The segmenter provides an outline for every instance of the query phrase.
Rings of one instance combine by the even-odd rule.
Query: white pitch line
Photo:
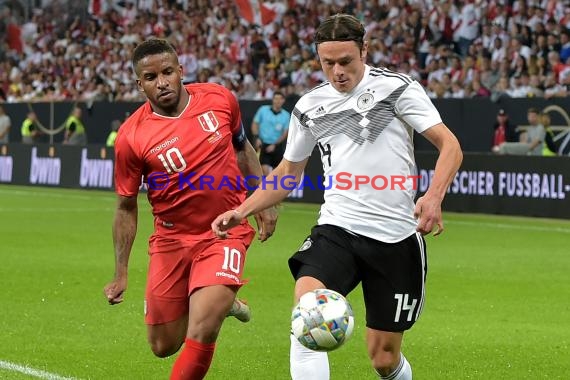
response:
[[[0,369],[4,369],[9,371],[18,372],[27,375],[47,380],[77,380],[76,378],[70,377],[65,377],[45,371],[36,369],[18,364],[0,360]]]

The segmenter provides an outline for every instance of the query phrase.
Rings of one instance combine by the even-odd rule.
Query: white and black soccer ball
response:
[[[354,324],[354,317],[351,305],[340,293],[327,289],[317,289],[303,295],[298,303],[293,310],[291,319],[292,321],[292,333],[303,346],[315,351],[331,351],[340,347],[352,335]]]

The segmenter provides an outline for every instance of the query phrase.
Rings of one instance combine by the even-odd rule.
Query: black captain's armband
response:
[[[233,146],[238,150],[243,150],[247,141],[247,138],[244,127],[242,122],[240,125],[239,131],[235,134],[233,134],[232,139]]]

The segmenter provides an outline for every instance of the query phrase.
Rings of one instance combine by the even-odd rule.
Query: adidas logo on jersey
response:
[[[317,117],[322,115],[326,113],[326,112],[323,106],[319,106],[319,107],[316,111],[314,116]]]

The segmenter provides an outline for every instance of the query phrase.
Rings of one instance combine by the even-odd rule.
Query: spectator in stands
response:
[[[564,85],[558,84],[555,78],[555,73],[549,73],[546,77],[544,84],[544,96],[547,100],[553,97],[566,96],[566,90]]]
[[[567,63],[569,58],[570,58],[570,31],[567,29],[563,29],[560,35],[561,50],[560,51],[560,58],[561,62]]]
[[[250,59],[253,74],[256,79],[259,71],[260,66],[266,64],[270,62],[269,51],[263,37],[257,29],[253,28],[251,31],[251,41],[250,48],[251,52]]]
[[[11,119],[6,113],[4,108],[0,103],[0,144],[7,144],[9,141],[9,133],[11,126]]]
[[[474,0],[466,0],[460,12],[459,22],[455,27],[455,32],[457,36],[459,52],[464,58],[467,54],[470,46],[479,34],[479,29],[480,7],[475,7]]]
[[[506,142],[515,142],[519,141],[518,134],[516,130],[516,126],[511,123],[505,110],[504,109],[500,109],[497,115],[495,123],[493,127],[494,130],[493,139],[492,151],[498,151],[500,145]]]
[[[527,112],[527,117],[529,124],[528,128],[520,136],[520,142],[505,142],[499,145],[497,149],[494,150],[495,153],[503,154],[526,155],[531,155],[540,156],[543,154],[543,150],[545,137],[545,131],[544,127],[541,123],[540,116],[540,112],[535,108],[529,108]]]
[[[450,97],[456,99],[461,99],[465,97],[465,91],[460,82],[456,81],[453,81],[451,87],[451,92]]]
[[[471,84],[472,92],[471,96],[474,97],[489,97],[491,93],[489,89],[482,85],[480,81],[479,76],[475,76],[477,77],[474,77],[472,82]]]
[[[560,61],[560,56],[558,52],[556,51],[550,51],[547,56],[550,69],[555,75],[555,80],[556,78],[557,83],[560,83],[560,74],[566,67],[566,65]]]
[[[481,82],[487,89],[492,90],[498,82],[500,78],[499,63],[491,60],[487,57],[483,59],[480,77]]]
[[[84,101],[145,101],[144,95],[134,89],[130,80],[131,70],[126,63],[134,44],[150,36],[164,35],[187,48],[181,55],[187,82],[198,81],[205,78],[200,73],[221,63],[222,70],[210,70],[205,80],[229,85],[240,95],[246,92],[267,100],[276,89],[289,94],[301,95],[309,88],[325,80],[322,71],[314,62],[314,57],[305,51],[321,16],[351,9],[364,20],[368,33],[376,38],[370,42],[369,57],[372,64],[408,72],[419,71],[424,84],[427,76],[442,81],[440,69],[450,73],[452,81],[468,87],[472,81],[471,68],[485,73],[484,59],[488,53],[493,64],[500,65],[500,75],[512,76],[527,71],[530,76],[538,74],[538,89],[546,87],[547,74],[554,70],[558,84],[562,81],[562,72],[569,66],[570,46],[568,27],[570,23],[570,7],[565,7],[562,2],[548,1],[548,5],[517,1],[508,6],[495,1],[482,1],[474,6],[473,1],[383,1],[381,6],[371,2],[327,1],[306,0],[301,11],[298,7],[286,9],[285,1],[267,2],[279,15],[268,25],[252,25],[244,19],[234,1],[226,0],[190,2],[140,1],[101,1],[99,10],[86,9],[89,2],[70,2],[64,13],[60,2],[47,2],[43,8],[29,11],[29,18],[17,25],[9,12],[0,15],[0,23],[14,31],[21,30],[21,38],[11,38],[9,46],[0,36],[0,99],[8,102],[80,100],[89,95]],[[463,78],[455,77],[457,63],[450,54],[455,43],[465,56],[458,56],[459,66],[464,68]],[[267,65],[280,84],[266,85],[267,78],[259,76],[259,67]],[[243,77],[241,65],[255,79],[246,86],[233,76]],[[308,75],[298,71],[293,76],[300,81],[292,86],[291,76],[297,61]],[[481,83],[490,90],[499,76],[490,81],[482,74]],[[439,61],[435,68],[429,65],[432,60]],[[120,83],[126,83],[125,88],[119,91]],[[89,13],[91,18],[85,19],[82,15]],[[110,96],[109,86],[115,96]]]

